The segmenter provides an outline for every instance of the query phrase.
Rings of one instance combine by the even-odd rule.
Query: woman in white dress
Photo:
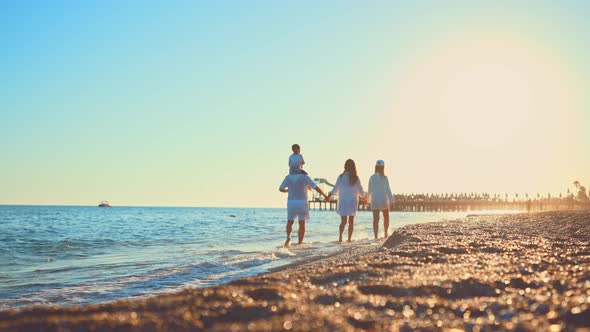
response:
[[[341,223],[339,229],[339,242],[342,242],[343,231],[348,221],[348,241],[350,243],[354,228],[354,217],[355,217],[359,202],[359,197],[365,196],[365,194],[357,174],[356,166],[353,160],[349,159],[345,162],[344,171],[337,179],[335,186],[329,193],[328,197],[331,197],[332,195],[339,194],[337,212],[341,217]]]
[[[384,160],[377,160],[375,167],[375,173],[369,178],[368,195],[370,199],[370,205],[373,212],[373,227],[375,239],[378,239],[378,233],[380,213],[381,211],[383,213],[384,221],[384,233],[386,238],[388,236],[389,218],[389,206],[394,200],[387,177],[384,173]]]

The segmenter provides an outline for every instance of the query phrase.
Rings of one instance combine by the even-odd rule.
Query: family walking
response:
[[[370,202],[371,209],[373,213],[373,227],[375,239],[379,238],[378,233],[380,214],[383,214],[384,222],[384,236],[388,237],[389,217],[389,205],[394,202],[388,179],[384,172],[384,160],[377,160],[375,167],[375,172],[369,179],[368,192],[364,191],[358,176],[355,162],[351,159],[346,160],[343,172],[339,175],[333,188],[328,194],[324,193],[302,168],[305,163],[299,145],[295,144],[291,147],[293,152],[289,159],[289,173],[280,185],[279,190],[288,193],[287,208],[287,223],[286,230],[287,238],[284,245],[289,247],[291,234],[295,220],[299,221],[298,238],[298,243],[301,244],[304,238],[306,221],[310,219],[307,191],[313,189],[320,193],[327,201],[334,195],[339,195],[337,211],[341,218],[339,229],[339,242],[343,242],[343,234],[348,223],[348,242],[350,242],[353,234],[354,226],[354,220],[359,204],[359,199]]]

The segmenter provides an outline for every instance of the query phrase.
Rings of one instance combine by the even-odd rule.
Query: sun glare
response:
[[[546,49],[528,41],[504,36],[487,38],[462,38],[451,41],[434,49],[409,70],[395,101],[396,107],[408,112],[428,115],[435,125],[434,130],[467,144],[473,144],[483,148],[498,148],[511,143],[515,140],[524,140],[535,137],[548,130],[559,131],[559,127],[555,120],[567,116],[567,110],[571,109],[573,100],[572,79],[557,58]]]

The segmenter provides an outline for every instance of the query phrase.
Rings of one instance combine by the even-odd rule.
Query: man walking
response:
[[[302,244],[305,233],[305,222],[310,219],[309,214],[309,207],[307,193],[308,186],[314,189],[327,199],[327,196],[307,174],[302,174],[299,168],[291,167],[290,170],[290,174],[286,176],[284,180],[279,187],[279,191],[288,193],[287,211],[288,213],[287,220],[288,219],[286,228],[287,238],[284,245],[286,248],[290,243],[290,237],[295,219],[298,219],[299,223],[298,236],[298,244]]]

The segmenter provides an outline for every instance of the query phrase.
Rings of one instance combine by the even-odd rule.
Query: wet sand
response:
[[[22,310],[0,312],[0,331],[201,331],[273,331],[277,330],[344,331],[372,330],[377,331],[444,330],[461,331],[519,330],[528,331],[590,331],[590,212],[562,212],[529,214],[474,216],[459,220],[405,226],[399,229],[379,248],[361,249],[258,276],[241,279],[225,285],[203,289],[192,289],[142,300],[124,300],[106,304],[64,308],[41,307]]]

